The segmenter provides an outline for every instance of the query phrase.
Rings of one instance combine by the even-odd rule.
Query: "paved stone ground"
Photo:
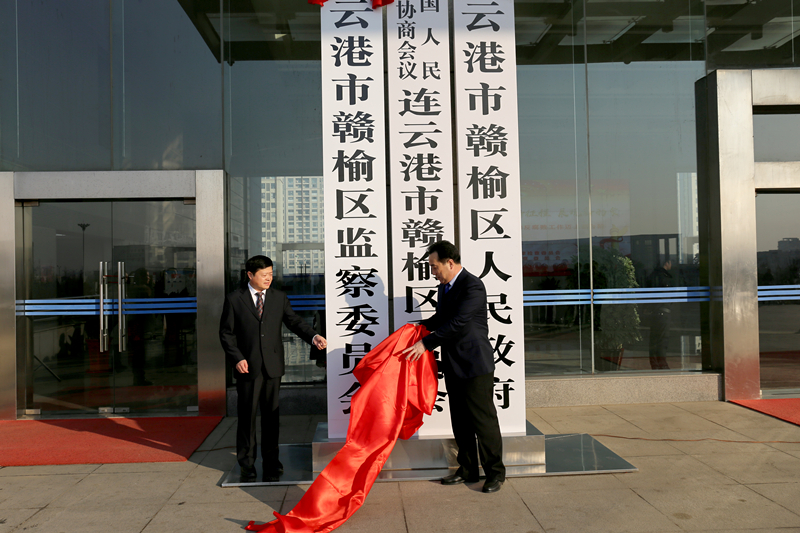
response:
[[[431,481],[377,483],[361,509],[337,532],[419,533],[442,532],[628,532],[717,531],[800,532],[800,428],[732,404],[705,402],[529,409],[527,418],[544,433],[589,432],[641,470],[636,473],[510,479],[499,493],[487,495],[480,492],[480,484],[445,487]],[[0,532],[90,533],[95,532],[239,532],[249,520],[270,520],[273,511],[288,512],[303,494],[305,487],[223,488],[219,485],[235,461],[233,450],[235,419],[228,418],[213,432],[189,462],[0,468]],[[283,418],[282,442],[309,442],[320,417],[296,416]],[[705,438],[739,441],[795,441],[791,444],[696,441]],[[656,440],[630,440],[598,436],[603,434]]]

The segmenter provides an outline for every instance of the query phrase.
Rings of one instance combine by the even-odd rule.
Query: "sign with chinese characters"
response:
[[[488,296],[490,339],[495,355],[495,398],[502,434],[526,434],[525,404],[525,389],[520,181],[514,12],[514,0],[478,0],[474,2],[457,2],[454,7],[454,71],[455,79],[457,180],[459,204],[460,248],[464,266],[484,281]]]
[[[326,209],[325,232],[325,284],[328,346],[327,369],[328,421],[330,438],[345,438],[348,426],[351,398],[359,386],[352,373],[354,367],[366,353],[389,335],[388,280],[388,248],[386,176],[383,28],[382,10],[373,10],[370,0],[331,0],[321,11],[323,146],[324,197]]]
[[[419,321],[433,315],[436,309],[438,283],[431,273],[426,249],[429,244],[443,239],[455,242],[453,183],[452,132],[449,17],[447,0],[397,0],[387,11],[388,94],[392,261],[395,329],[406,323]],[[439,396],[433,415],[425,419],[419,435],[452,435],[444,383],[442,378],[439,383]]]

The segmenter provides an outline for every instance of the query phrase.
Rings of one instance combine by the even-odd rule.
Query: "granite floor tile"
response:
[[[573,492],[553,492],[523,493],[522,498],[546,531],[561,532],[632,533],[660,531],[664,532],[681,531],[679,527],[630,489],[584,491],[577,494]]]
[[[86,476],[62,474],[63,475],[37,476],[11,476],[3,478],[0,482],[0,510],[9,509],[44,508],[64,494],[73,492],[75,488]]]
[[[447,486],[431,482],[404,482],[399,484],[407,526],[409,533],[428,533],[433,532],[460,533],[467,531],[477,531],[539,532],[543,530],[511,483],[506,483],[498,493],[486,494],[481,492],[482,483]]]
[[[189,472],[135,472],[131,473],[91,474],[50,502],[47,507],[93,509],[111,508],[118,506],[141,505],[161,505],[168,500],[182,484]]]
[[[755,454],[727,454],[695,455],[691,456],[719,472],[743,484],[761,483],[792,482],[800,479],[800,458],[778,451]]]
[[[611,414],[591,416],[581,416],[545,419],[559,434],[576,433],[596,433],[629,435],[631,432],[638,433],[642,431],[640,428],[618,416]]]
[[[117,506],[99,507],[91,512],[78,508],[68,508],[48,507],[40,511],[24,522],[18,527],[16,531],[45,531],[49,533],[107,533],[111,531],[115,533],[140,533],[160,509],[160,505],[135,505],[133,506]]]
[[[669,487],[673,490],[681,490],[681,487],[688,485],[702,486],[731,485],[738,483],[733,479],[723,474],[695,458],[687,455],[674,455],[672,456],[644,456],[636,458],[635,465],[640,471],[629,474],[613,474],[625,486],[631,488],[656,488]],[[732,457],[728,454],[723,457]],[[752,457],[753,453],[746,456]]]
[[[282,501],[285,497],[287,490],[287,486],[266,486],[241,488],[237,487],[221,487],[221,473],[215,470],[197,470],[190,475],[165,501],[171,504],[188,503],[212,503],[266,501]]]
[[[41,510],[38,509],[0,509],[0,533],[10,533],[16,529],[21,524],[26,521]]]
[[[535,412],[533,409],[527,409],[526,416],[527,421],[529,422],[541,432],[545,434],[557,434],[558,432],[547,422],[537,414]]]
[[[764,444],[755,443],[749,438],[735,431],[720,427],[716,430],[675,432],[659,431],[652,433],[653,437],[661,439],[682,452],[690,455],[701,454],[734,454],[761,453],[774,451],[774,449]]]
[[[187,474],[197,468],[199,462],[187,461],[179,462],[138,463],[114,463],[101,465],[92,473],[97,474],[159,472],[186,472]],[[201,452],[204,455],[208,452]]]
[[[575,492],[605,489],[621,489],[626,488],[616,476],[609,474],[598,474],[592,475],[549,476],[509,478],[506,483],[512,485],[518,493],[565,491],[571,491]]]
[[[685,487],[681,490],[671,490],[664,488],[634,489],[637,494],[684,529],[692,530],[715,529],[726,531],[736,529],[782,527],[800,527],[800,516],[771,501],[745,486],[737,485],[723,486]]]
[[[778,428],[741,428],[736,431],[753,440],[760,441],[773,448],[783,451],[788,451],[795,452],[800,451],[800,426],[796,426],[791,424],[786,424]]]
[[[652,456],[680,455],[684,453],[668,443],[655,440],[644,440],[645,439],[653,439],[653,436],[643,431],[626,431],[624,437],[637,437],[643,440],[636,440],[638,438],[621,438],[605,436],[595,434],[591,435],[608,448],[622,457],[628,459],[636,457]]]
[[[96,464],[83,464],[79,465],[52,465],[30,466],[6,467],[0,468],[0,478],[14,476],[43,476],[64,475],[87,474],[91,473],[98,469],[102,465]]]
[[[244,527],[251,521],[258,523],[264,523],[274,518],[272,513],[280,508],[281,501],[268,502],[252,501],[245,502],[205,503],[201,504],[187,503],[180,505],[168,505],[161,508],[153,519],[144,527],[143,533],[172,533],[185,531],[195,533],[241,533]]]
[[[728,408],[712,408],[698,409],[695,414],[702,417],[731,429],[778,429],[785,426],[787,423],[778,419],[748,408],[734,404],[729,404],[722,403]]]
[[[231,449],[229,450],[221,450],[209,452],[199,465],[203,469],[211,469],[227,473],[233,468],[236,463],[236,457],[235,450]]]
[[[795,482],[781,483],[751,484],[746,486],[752,490],[763,496],[773,502],[787,509],[796,514],[800,515],[800,477]]]
[[[561,418],[573,416],[583,416],[606,415],[610,413],[604,406],[568,406],[566,407],[551,407],[529,408],[545,420],[552,418]]]
[[[233,426],[235,426],[237,418],[227,417],[222,419],[222,421],[217,426],[206,438],[196,451],[207,451],[216,447],[218,443],[231,428]]]
[[[627,421],[648,432],[663,431],[671,432],[684,431],[710,431],[724,429],[719,424],[670,404],[647,404],[639,405],[606,406],[609,410]]]

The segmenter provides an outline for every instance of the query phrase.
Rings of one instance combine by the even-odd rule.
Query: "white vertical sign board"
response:
[[[410,322],[417,322],[433,315],[436,309],[438,281],[431,275],[426,249],[429,244],[445,239],[455,243],[451,114],[449,27],[448,0],[398,0],[387,8],[387,28],[389,140],[391,191],[391,238],[395,328]],[[443,380],[439,380],[439,396],[433,414],[425,419],[419,435],[451,436],[452,432]]]
[[[389,335],[388,288],[388,263],[385,171],[386,167],[384,100],[383,35],[382,10],[373,10],[369,0],[330,0],[321,11],[323,147],[323,164],[325,211],[325,290],[326,300],[328,424],[330,438],[345,438],[348,426],[351,398],[359,385],[352,375],[353,368],[369,350]]]
[[[520,185],[514,10],[513,0],[478,0],[474,2],[457,2],[454,7],[454,58],[456,117],[457,173],[459,206],[460,248],[463,266],[484,280],[488,296],[490,340],[494,348],[496,365],[495,378],[495,398],[502,434],[526,434],[525,391]]]

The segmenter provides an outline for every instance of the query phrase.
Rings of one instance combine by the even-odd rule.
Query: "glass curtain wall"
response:
[[[243,3],[226,1],[222,18],[208,15],[212,25],[224,35],[225,131],[225,168],[230,177],[230,231],[229,290],[247,282],[244,267],[247,258],[260,253],[273,259],[275,273],[274,286],[288,294],[294,309],[324,335],[324,219],[322,165],[322,139],[319,7],[302,2]],[[285,329],[284,334],[287,368],[283,382],[311,382],[325,380],[325,358]]]
[[[800,46],[797,39],[800,34],[800,3],[796,0],[768,0],[756,2],[750,2],[746,0],[705,0],[708,50],[707,63],[707,72],[722,68],[745,68],[796,67],[800,61]]]
[[[591,372],[591,330],[590,283],[588,270],[580,271],[575,265],[588,264],[587,247],[590,236],[585,53],[583,47],[564,45],[584,31],[582,3],[559,4],[541,2],[516,4],[518,84],[521,172],[526,373],[530,375]],[[557,24],[548,24],[555,19]]]
[[[17,0],[0,5],[0,170],[55,171],[212,169],[222,167],[222,91],[220,62],[193,24],[191,2],[164,2],[160,0],[87,0],[78,2]]]
[[[632,370],[700,370],[700,302],[707,298],[707,291],[699,287],[699,253],[694,82],[705,75],[703,45],[705,34],[702,1],[674,3],[647,2],[630,4],[587,3],[588,89],[590,169],[592,213],[592,248],[594,267],[594,362],[597,371]]]
[[[700,286],[697,207],[694,82],[705,75],[705,34],[703,2],[595,2],[587,0],[568,4],[516,3],[522,143],[524,266],[526,285],[526,356],[528,375],[617,371],[700,370],[700,302],[708,298],[708,290]]]
[[[769,194],[759,193],[756,200],[757,236],[759,342],[761,387],[764,397],[796,396],[800,390],[800,352],[798,348],[797,337],[800,331],[800,238],[797,213],[800,206],[800,197],[796,194]],[[795,127],[799,117],[793,115]],[[778,128],[771,129],[777,134]],[[783,144],[776,138],[777,144]]]

